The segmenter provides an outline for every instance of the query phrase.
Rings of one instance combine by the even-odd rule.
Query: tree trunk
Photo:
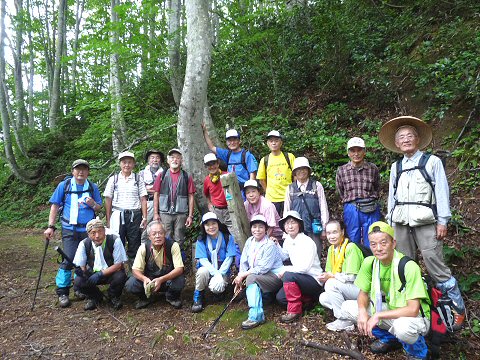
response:
[[[0,91],[0,115],[2,120],[3,142],[6,159],[13,174],[22,181],[29,184],[36,184],[39,180],[33,178],[18,166],[13,149],[10,134],[10,119],[6,104],[7,103],[6,98],[7,95],[4,90],[5,74],[5,56],[4,49],[6,32],[5,34],[5,18],[6,4],[5,0],[0,0]]]
[[[174,100],[178,108],[180,103],[180,99],[182,91],[182,72],[180,66],[180,26],[181,4],[181,0],[169,0],[168,23],[168,45],[169,67],[169,81],[171,86]]]
[[[75,31],[74,36],[73,49],[73,58],[71,72],[71,95],[72,109],[75,105],[77,100],[77,64],[78,46],[78,42],[80,30],[80,26],[83,14],[84,6],[84,0],[82,0],[77,2],[76,13]]]
[[[192,175],[197,189],[202,189],[205,172],[203,164],[203,157],[208,151],[206,144],[203,140],[203,132],[201,126],[206,103],[211,60],[211,35],[209,23],[209,0],[188,0],[185,2],[187,23],[187,60],[184,86],[180,102],[177,133],[178,143],[184,155],[185,166]],[[207,207],[205,199],[201,195],[201,191],[197,191],[197,203],[201,212],[205,212]]]
[[[214,47],[218,45],[219,21],[219,18],[218,11],[222,11],[218,8],[218,2],[217,0],[213,0],[211,6],[211,19],[212,39],[212,43]]]
[[[28,27],[28,38],[29,44],[28,42],[29,57],[28,84],[28,97],[27,95],[28,103],[28,125],[30,129],[34,129],[35,125],[34,112],[34,93],[33,89],[34,81],[34,56],[35,56],[34,52],[32,32],[31,25],[32,21],[31,20],[32,17],[31,12],[30,2],[31,1],[27,0]]]
[[[61,68],[62,68],[61,59],[63,53],[64,53],[63,49],[65,45],[64,41],[65,37],[64,31],[65,27],[65,21],[67,6],[67,0],[59,0],[57,27],[57,34],[55,54],[54,72],[53,75],[52,87],[50,95],[49,123],[50,129],[55,129],[59,120],[61,107],[60,100],[61,99],[60,92]]]
[[[110,44],[112,49],[110,57],[110,85],[111,107],[111,116],[113,132],[112,137],[113,154],[117,154],[125,148],[126,144],[126,126],[123,114],[121,84],[120,78],[119,61],[116,46],[118,42],[118,33],[115,29],[115,23],[119,21],[117,12],[115,11],[115,7],[119,4],[119,0],[111,0],[111,20],[113,29],[110,34]]]

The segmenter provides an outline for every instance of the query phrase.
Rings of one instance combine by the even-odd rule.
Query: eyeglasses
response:
[[[396,139],[401,141],[408,140],[412,140],[416,138],[416,135],[414,134],[405,134],[403,135],[397,136]]]

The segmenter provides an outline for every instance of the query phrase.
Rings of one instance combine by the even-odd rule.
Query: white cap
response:
[[[118,160],[121,160],[126,157],[131,157],[129,158],[135,159],[135,157],[133,152],[125,151],[126,152],[122,152],[118,154]]]
[[[240,138],[240,136],[236,129],[231,129],[227,131],[226,134],[225,138],[227,139],[232,137],[239,138]]]
[[[244,189],[246,189],[248,187],[254,187],[258,189],[259,191],[260,189],[260,187],[257,181],[258,180],[250,180],[252,179],[248,180],[244,183]]]
[[[311,168],[309,164],[309,160],[305,157],[297,157],[299,158],[295,158],[294,165],[292,172],[293,172],[299,168],[306,167],[311,170]]]
[[[281,139],[283,139],[283,138],[279,131],[275,130],[270,131],[267,135],[267,139],[271,137],[277,137]]]
[[[364,140],[358,137],[354,137],[350,139],[347,144],[347,150],[353,147],[358,147],[365,148],[365,144]]]
[[[204,156],[204,164],[206,164],[211,162],[216,161],[218,160],[215,154],[213,153],[209,153]]]
[[[266,219],[264,215],[258,214],[254,216],[253,216],[250,221],[250,224],[252,227],[253,223],[260,222],[264,223],[265,226],[268,227],[268,224]]]
[[[169,149],[168,156],[171,156],[173,153],[177,153],[181,155],[181,156],[183,155],[179,149],[178,148],[174,148],[170,150]]]
[[[210,220],[217,220],[215,221],[219,222],[218,216],[215,213],[211,212],[206,212],[202,217],[202,224]]]

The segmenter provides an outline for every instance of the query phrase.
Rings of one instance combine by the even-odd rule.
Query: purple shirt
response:
[[[272,236],[281,239],[283,235],[283,233],[278,224],[279,224],[280,217],[276,210],[276,209],[272,202],[271,202],[263,196],[260,196],[259,202],[255,206],[246,201],[244,203],[249,222],[253,216],[260,214],[266,218],[268,226],[273,229]]]

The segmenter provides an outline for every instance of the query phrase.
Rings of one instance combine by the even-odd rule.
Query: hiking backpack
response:
[[[292,166],[289,157],[289,153],[287,152],[282,151],[282,153],[284,156],[288,166],[290,170],[292,170]],[[271,154],[267,154],[264,158],[265,173],[266,172],[268,167],[269,155]]]
[[[66,201],[67,195],[73,193],[79,195],[84,193],[87,192],[89,196],[93,198],[94,192],[93,186],[91,182],[87,179],[86,178],[86,183],[88,183],[88,187],[86,190],[76,191],[72,191],[71,188],[71,180],[74,176],[69,175],[64,178],[64,186],[63,190],[64,194],[62,204],[59,208],[58,213],[58,217],[60,222],[64,221],[68,223],[69,223],[69,219],[64,218],[63,215],[64,206]],[[91,210],[95,213],[93,209]]]
[[[112,204],[115,197],[115,195],[118,191],[118,181],[119,173],[115,173],[114,175],[113,188]],[[139,176],[136,172],[135,174],[134,172],[135,184],[137,187],[138,194],[140,194],[139,187]],[[162,174],[164,173],[163,171]]]
[[[232,152],[232,150],[228,150],[227,157],[227,162],[226,160],[227,166],[227,170],[229,165],[237,165],[241,164],[244,168],[247,172],[248,171],[246,161],[246,155],[247,151],[246,149],[242,149],[241,159],[240,163],[234,163],[230,164],[229,162]]]

